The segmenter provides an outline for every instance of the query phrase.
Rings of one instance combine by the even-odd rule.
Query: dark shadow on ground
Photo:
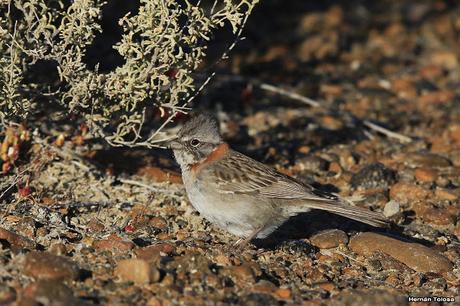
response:
[[[104,171],[109,169],[114,172],[115,175],[132,175],[138,173],[140,169],[149,166],[158,167],[164,170],[176,172],[180,171],[173,157],[172,151],[164,149],[150,149],[122,148],[108,147],[107,149],[97,150],[89,161],[96,165],[100,170]]]
[[[378,228],[346,218],[341,216],[318,210],[313,210],[309,212],[300,214],[291,218],[277,230],[268,237],[264,239],[255,239],[253,242],[257,247],[272,250],[277,248],[289,241],[302,240],[310,237],[316,233],[330,229],[338,229],[344,231],[349,235],[359,232],[376,232],[399,240],[423,244],[428,247],[432,247],[434,244],[429,241],[408,236],[403,233],[403,229],[396,225],[392,225],[391,228]]]

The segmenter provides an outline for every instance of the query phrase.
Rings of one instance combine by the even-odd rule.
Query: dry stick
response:
[[[409,137],[399,133],[394,132],[378,125],[369,121],[370,120],[363,120],[363,124],[369,128],[373,130],[377,131],[387,136],[388,137],[397,139],[401,141],[401,142],[405,142],[409,143],[413,140]]]
[[[169,196],[173,198],[182,198],[174,194],[170,189],[154,187],[149,184],[146,184],[142,182],[134,180],[128,179],[121,179],[123,178],[119,179],[120,182],[126,184],[141,187],[153,192],[159,192],[164,193],[169,192]]]
[[[320,103],[309,98],[308,98],[294,92],[292,92],[269,84],[263,83],[259,85],[261,89],[279,94],[285,96],[286,96],[294,100],[300,101],[313,107],[320,107],[321,105]]]
[[[324,105],[314,100],[291,91],[286,90],[269,84],[263,83],[259,83],[258,86],[263,90],[273,92],[301,102],[313,107],[320,107],[327,108]],[[358,119],[367,127],[372,130],[379,132],[385,135],[390,138],[394,138],[404,143],[408,143],[412,141],[411,138],[402,134],[394,132],[381,126],[374,123],[368,120]]]
[[[12,181],[12,182],[0,195],[0,202],[3,198],[8,192],[11,189],[21,180],[22,176],[28,169],[25,169],[16,175]]]

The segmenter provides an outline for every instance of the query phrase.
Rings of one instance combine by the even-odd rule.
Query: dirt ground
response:
[[[235,250],[230,246],[237,239],[203,220],[188,202],[177,165],[167,150],[109,148],[102,140],[91,138],[79,121],[60,124],[51,120],[30,123],[20,142],[21,155],[15,168],[0,177],[0,305],[286,305],[422,305],[409,297],[430,297],[432,305],[437,305],[436,297],[447,305],[460,303],[460,6],[454,1],[327,1],[323,3],[274,1],[262,1],[247,25],[245,36],[229,59],[218,65],[216,78],[194,102],[193,108],[213,111],[220,120],[224,136],[235,149],[316,187],[356,198],[356,205],[384,213],[395,225],[390,229],[377,229],[338,216],[316,211],[294,217],[266,240],[256,241],[242,250]],[[225,36],[216,42],[216,49],[226,44]],[[16,128],[12,133],[21,139],[21,132]],[[313,98],[313,103],[298,96]]]

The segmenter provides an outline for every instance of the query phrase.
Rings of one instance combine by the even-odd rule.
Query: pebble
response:
[[[24,289],[23,294],[20,301],[19,301],[18,305],[77,305],[86,306],[90,304],[82,300],[77,299],[70,288],[60,281],[56,280],[40,280],[36,282],[29,285]]]
[[[34,219],[28,216],[24,216],[15,226],[15,230],[21,235],[26,237],[26,239],[30,239],[34,238],[35,234],[35,232],[37,229],[36,223]]]
[[[449,126],[449,137],[456,145],[460,145],[460,124],[457,124]]]
[[[378,259],[379,262],[381,266],[381,270],[383,270],[391,273],[393,271],[398,273],[399,274],[405,274],[410,273],[412,272],[408,266],[394,258],[390,256],[388,256],[383,253],[377,253],[372,257]]]
[[[277,289],[276,285],[273,284],[273,283],[266,280],[260,280],[252,287],[251,291],[256,293],[271,294]]]
[[[60,243],[55,243],[51,245],[49,249],[49,252],[55,255],[64,255],[64,257],[67,253],[67,249],[65,245],[66,244]]]
[[[360,195],[365,198],[362,200],[366,203],[373,205],[378,205],[376,206],[382,207],[387,203],[389,199],[388,197],[388,193],[386,189],[376,188],[378,189],[369,189],[361,191]]]
[[[384,216],[389,218],[390,217],[394,216],[399,213],[400,209],[400,207],[399,203],[393,200],[390,201],[385,204],[385,206],[383,212]]]
[[[161,306],[163,305],[161,301],[160,299],[159,301],[159,299],[155,297],[151,297],[147,302],[146,306]]]
[[[274,292],[274,296],[279,299],[283,300],[287,300],[291,299],[292,293],[290,289],[286,288],[279,288]]]
[[[324,283],[319,283],[318,286],[324,290],[330,292],[334,290],[335,290],[336,286],[334,283],[330,282],[322,282]]]
[[[455,69],[458,65],[458,63],[457,54],[451,51],[447,51],[441,50],[443,51],[439,51],[433,52],[435,53],[431,55],[431,60],[433,64],[438,65],[446,69],[450,70]]]
[[[103,231],[104,231],[105,227],[100,221],[95,218],[93,218],[88,222],[87,227],[91,232],[95,233],[99,233]]]
[[[444,154],[448,153],[452,150],[452,146],[449,142],[449,140],[444,137],[437,135],[435,136],[427,137],[428,140],[431,145],[429,150],[433,153],[440,154]]]
[[[254,272],[250,266],[246,264],[241,264],[243,265],[228,267],[230,276],[235,282],[236,283],[242,284],[253,283],[255,282],[255,276]]]
[[[151,218],[149,222],[150,226],[151,226],[158,229],[163,230],[167,228],[168,227],[168,223],[167,222],[164,218],[156,216],[156,217]]]
[[[361,255],[368,256],[376,252],[381,252],[386,254],[405,264],[412,269],[418,272],[430,272],[439,273],[451,271],[453,267],[449,260],[437,252],[429,248],[417,243],[406,242],[402,241],[375,233],[365,232],[355,236],[350,240],[349,247],[355,252]]]
[[[442,76],[444,72],[442,68],[440,66],[434,65],[430,65],[430,64],[421,68],[420,72],[421,76],[425,79],[432,80],[438,78]]]
[[[214,260],[215,260],[216,264],[220,266],[231,266],[232,264],[232,262],[229,256],[222,254],[220,254],[216,256]]]
[[[334,229],[330,229],[332,230],[326,230],[316,234],[311,237],[310,240],[311,244],[321,249],[326,249],[338,247],[341,244],[346,244],[348,241],[348,237],[346,233],[340,230]]]
[[[434,169],[430,168],[417,168],[415,171],[415,177],[418,181],[423,182],[433,182],[437,180],[438,176],[438,171]]]
[[[114,234],[111,234],[110,236],[105,239],[101,240],[95,240],[92,245],[95,249],[102,250],[107,250],[119,252],[129,251],[135,247],[135,244],[131,241],[124,240],[120,237]]]
[[[3,228],[0,228],[0,240],[6,240],[11,246],[19,248],[34,249],[36,248],[36,243],[33,241],[25,237]]]
[[[321,118],[321,123],[326,129],[333,130],[339,130],[343,128],[344,127],[344,123],[340,120],[332,116],[327,115]]]
[[[384,281],[390,284],[394,287],[399,286],[401,282],[399,275],[401,273],[396,273],[392,272],[394,273],[390,273]]]
[[[324,171],[328,169],[329,163],[328,161],[320,157],[313,155],[309,155],[304,157],[297,159],[296,164],[296,168],[301,171],[303,170],[307,170],[311,171],[316,172]]]
[[[411,99],[416,97],[417,95],[417,90],[415,86],[413,81],[405,79],[396,79],[391,83],[392,91],[394,91],[398,96],[399,97],[403,99]]]
[[[460,184],[460,167],[449,167],[448,169],[447,167],[443,173],[444,178],[451,181],[454,185],[459,186]]]
[[[158,240],[164,241],[173,239],[172,238],[172,236],[170,234],[163,232],[158,234],[155,236],[159,239]]]
[[[439,199],[441,200],[454,201],[460,198],[460,188],[452,189],[443,188],[437,187],[435,191],[435,196]]]
[[[281,45],[279,46],[273,46],[269,47],[267,51],[263,55],[261,60],[264,62],[268,62],[279,59],[282,59],[291,50],[286,46]]]
[[[430,195],[430,191],[420,186],[409,183],[404,182],[400,182],[393,185],[390,189],[390,199],[402,203],[407,203],[415,201],[420,201],[426,199]]]
[[[412,23],[417,23],[423,20],[430,12],[432,8],[431,4],[425,3],[410,3],[412,4],[408,4],[407,8],[406,8],[404,17],[408,19],[406,20]]]
[[[343,93],[343,87],[339,85],[333,84],[321,84],[320,87],[320,92],[325,95],[327,96],[338,97],[342,95]]]
[[[339,163],[334,161],[330,163],[328,169],[330,172],[337,173],[342,173],[343,171],[343,170],[340,164]]]
[[[26,255],[23,270],[25,274],[38,279],[58,280],[62,279],[67,280],[76,280],[79,276],[79,269],[77,264],[67,258],[46,252],[32,251]]]
[[[450,160],[440,155],[431,153],[413,152],[406,153],[396,154],[392,157],[397,161],[402,162],[411,167],[417,167],[436,168],[449,167],[451,164]]]
[[[297,56],[300,61],[305,62],[314,59],[320,60],[328,56],[333,56],[338,52],[339,39],[338,35],[336,31],[332,31],[328,35],[324,35],[318,34],[309,36],[299,47],[297,52]]]
[[[310,284],[317,283],[327,282],[328,280],[327,276],[316,267],[313,267],[307,270],[307,277],[308,281]]]
[[[433,91],[424,93],[424,94],[417,99],[417,103],[422,107],[426,107],[431,104],[446,104],[452,102],[454,98],[454,93],[450,91],[439,90],[437,91]]]
[[[136,249],[135,252],[137,258],[152,261],[152,260],[156,261],[162,254],[167,255],[169,255],[175,252],[175,246],[169,243],[159,243],[154,245],[153,245],[142,248]]]
[[[395,171],[386,167],[380,163],[374,163],[364,167],[360,171],[353,175],[351,179],[351,184],[354,189],[361,188],[366,189],[373,188],[387,188],[393,184],[396,180],[396,175]]]
[[[49,234],[49,230],[48,229],[44,227],[41,227],[36,230],[36,238],[44,238]]]
[[[146,284],[154,282],[158,282],[160,279],[160,274],[159,270],[151,265],[148,261],[141,259],[126,259],[118,262],[115,270],[114,275],[119,278],[123,281],[129,281],[133,282],[137,284]]]
[[[179,241],[183,241],[190,237],[190,233],[187,231],[183,229],[181,229],[176,232],[176,240]]]
[[[199,271],[202,273],[210,273],[210,267],[212,263],[206,256],[199,254],[189,254],[192,253],[190,250],[189,253],[175,258],[175,260],[170,262],[168,266],[170,268],[177,269],[177,273],[188,273],[193,270]]]
[[[434,207],[428,203],[424,202],[417,202],[412,205],[412,208],[415,212],[417,217],[421,218],[424,222],[435,225],[449,225],[454,223],[455,217],[455,212],[449,211],[448,209],[440,207]]]

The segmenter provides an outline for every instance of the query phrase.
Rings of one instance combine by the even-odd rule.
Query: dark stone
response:
[[[290,240],[292,241],[287,241],[283,242],[279,248],[284,252],[290,254],[303,255],[312,253],[314,250],[311,245],[306,242],[302,240]]]
[[[312,155],[307,155],[307,156],[300,158],[296,160],[296,164],[302,165],[304,169],[310,171],[315,172],[326,171],[329,165],[328,161],[320,157]]]
[[[275,298],[270,295],[266,294],[254,293],[252,293],[242,298],[241,303],[242,301],[241,305],[255,306],[260,305],[280,305],[280,304]]]
[[[363,168],[357,173],[352,176],[351,183],[352,187],[356,189],[359,188],[367,189],[372,188],[387,188],[396,182],[397,176],[395,171],[386,167],[380,163],[373,163]]]

